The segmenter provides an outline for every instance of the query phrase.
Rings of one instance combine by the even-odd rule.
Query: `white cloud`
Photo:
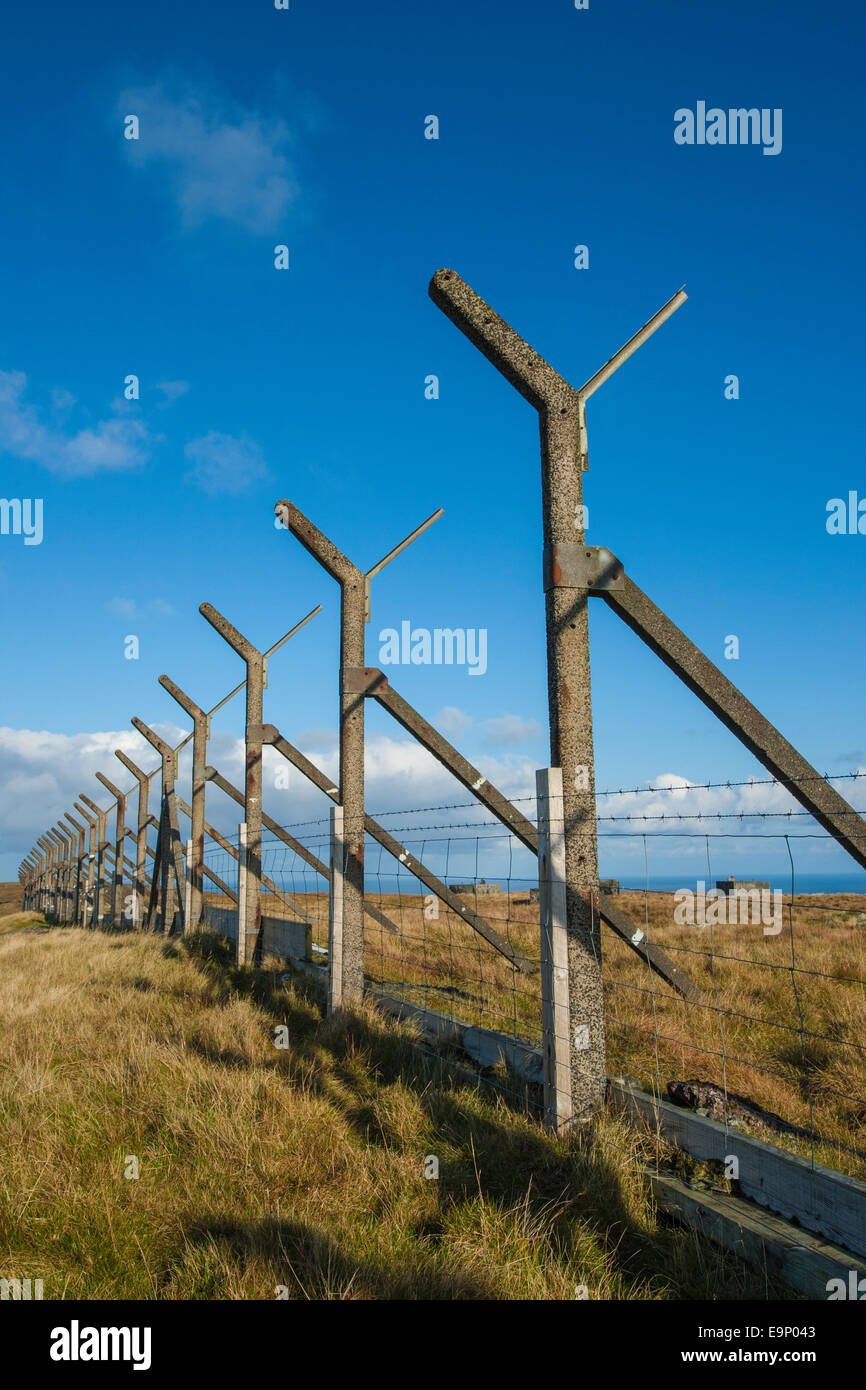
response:
[[[0,449],[19,459],[35,462],[51,472],[71,477],[87,476],[110,471],[132,471],[143,467],[157,441],[141,418],[120,408],[120,413],[73,432],[66,428],[58,418],[51,425],[44,422],[36,408],[23,400],[27,382],[26,374],[19,371],[0,371]],[[71,407],[75,398],[61,389],[53,392],[53,402],[62,417]]]
[[[188,481],[194,482],[207,492],[237,494],[245,490],[253,483],[268,478],[268,471],[260,447],[246,436],[236,437],[210,430],[206,435],[190,441],[185,448],[185,457],[194,464],[186,476]]]
[[[66,810],[75,816],[73,805],[83,791],[100,805],[106,805],[107,793],[94,778],[98,769],[122,788],[128,784],[129,775],[114,755],[114,750],[119,747],[147,771],[155,763],[155,753],[134,729],[69,735],[40,731],[0,728],[0,822],[4,850],[23,857],[44,830],[59,821]],[[181,736],[174,726],[162,726],[158,729],[177,742]]]
[[[155,751],[134,729],[66,735],[0,727],[0,827],[4,850],[16,859],[5,868],[7,878],[44,830],[62,818],[83,790],[103,807],[109,799],[94,778],[99,769],[123,789],[129,786],[130,776],[113,755],[118,746],[148,772],[158,764]],[[802,832],[810,827],[809,819],[756,822],[756,811],[801,809],[784,787],[758,780],[739,787],[700,787],[677,774],[667,773],[650,780],[641,788],[599,797],[600,834],[617,834],[616,841],[601,840],[604,848],[621,862],[643,862],[642,836],[671,830],[746,833],[754,829]],[[447,831],[490,821],[473,797],[413,739],[375,735],[368,738],[366,753],[367,807],[389,830],[420,853],[419,832],[429,854],[445,853],[446,845],[463,852]],[[305,841],[326,835],[330,801],[271,748],[264,749],[264,807],[269,816]],[[519,754],[476,759],[481,772],[534,821],[536,761]],[[238,735],[214,729],[209,743],[207,760],[238,788],[244,783],[244,744]],[[335,731],[319,728],[293,738],[336,786],[339,766]],[[226,835],[235,835],[242,808],[211,783],[207,793],[207,819]],[[656,843],[651,853],[693,859],[701,871],[707,853],[700,833],[693,838]],[[838,788],[855,807],[862,807],[866,797],[866,780],[837,782]],[[189,800],[191,744],[180,757],[178,788],[182,798]],[[798,861],[819,857],[828,847],[823,837],[797,844]],[[176,746],[189,730],[169,721],[152,724],[158,733]],[[496,853],[507,852],[505,838],[484,840]],[[743,821],[713,821],[715,813],[742,815]],[[153,779],[151,810],[157,812],[158,775]],[[458,859],[453,860],[447,873],[458,874]],[[434,826],[443,828],[442,835],[426,834]],[[677,815],[702,817],[677,822]],[[288,787],[281,786],[288,768]],[[180,833],[188,833],[185,818]],[[472,829],[465,832],[474,845]]]
[[[473,723],[472,717],[456,707],[443,707],[432,721],[433,726],[440,731],[451,741],[459,739],[462,735]]]
[[[185,226],[194,228],[213,216],[253,232],[275,232],[299,192],[287,153],[292,136],[285,121],[220,101],[212,94],[190,88],[170,94],[162,83],[146,86],[123,91],[117,107],[121,119],[132,113],[139,118],[140,139],[123,141],[130,161],[139,166],[157,165],[167,172]]]
[[[148,601],[146,608],[148,615],[155,617],[172,617],[176,615],[177,611],[171,604],[160,598],[156,598]]]
[[[115,597],[104,603],[104,608],[114,616],[125,618],[134,618],[137,613],[137,606],[133,600],[120,597]]]
[[[524,719],[515,715],[503,715],[503,716],[489,719],[480,724],[480,729],[490,742],[501,745],[511,745],[526,742],[541,735],[543,731],[539,722],[533,719]]]
[[[132,619],[146,617],[170,617],[175,616],[176,610],[172,605],[160,598],[152,599],[141,605],[134,600],[122,597],[113,597],[102,606],[114,616],[126,619]]]
[[[188,382],[183,380],[156,382],[156,389],[161,392],[164,398],[163,405],[170,405],[189,391],[190,387]]]

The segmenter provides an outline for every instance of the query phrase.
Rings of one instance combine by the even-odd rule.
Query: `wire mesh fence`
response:
[[[769,780],[599,792],[598,834],[602,864],[621,866],[620,878],[597,884],[634,927],[636,940],[602,929],[601,958],[608,1076],[630,1076],[641,1087],[811,1160],[855,1176],[866,1177],[866,874],[855,867],[834,887],[833,875],[814,868],[828,853],[833,841],[798,809],[772,804],[782,784]],[[506,1039],[539,1056],[544,1046],[538,862],[526,847],[474,802],[376,814],[414,858],[434,874],[527,965],[522,969],[368,835],[365,847],[365,976],[367,989],[460,1026],[483,1064]],[[263,915],[307,922],[309,960],[327,969],[329,825],[325,818],[290,827],[292,836],[324,872],[271,834],[262,848]],[[541,1109],[540,1085],[512,1072],[507,1048],[500,1046],[496,1064],[479,1070],[522,1101]],[[646,943],[659,947],[696,988],[688,998],[659,973],[646,953]],[[710,810],[698,802],[709,789],[733,794],[739,787],[749,799],[747,811]],[[210,850],[206,865],[227,884],[237,885],[237,863],[226,850]],[[485,1033],[494,1035],[492,1050],[478,1044]]]

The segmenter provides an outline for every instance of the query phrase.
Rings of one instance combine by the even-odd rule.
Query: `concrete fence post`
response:
[[[51,874],[52,870],[51,847],[50,841],[43,835],[39,837],[37,842],[43,851],[44,859],[41,893],[41,912],[47,919],[51,916]]]
[[[94,892],[91,925],[95,928],[101,927],[102,921],[103,889],[105,879],[105,860],[107,812],[103,811],[88,797],[82,793],[79,798],[90,810],[97,819]]]
[[[343,975],[338,988],[339,1003],[359,1004],[363,996],[364,970],[364,869],[365,823],[364,761],[365,694],[363,689],[367,582],[365,574],[325,537],[295,505],[284,499],[276,504],[275,512],[284,525],[341,587],[339,696],[340,728],[339,790],[344,819],[342,830],[348,845],[342,887],[340,969]],[[334,962],[329,969],[333,980]]]
[[[455,272],[444,268],[432,276],[430,297],[539,413],[543,535],[543,582],[547,635],[547,663],[551,766],[561,768],[564,820],[572,1098],[576,1118],[588,1118],[603,1106],[606,1087],[600,921],[597,902],[597,843],[587,590],[584,573],[586,513],[582,495],[582,473],[587,464],[585,400],[681,303],[685,296],[678,294],[580,391],[574,389]]]
[[[48,889],[49,857],[46,842],[44,836],[37,837],[37,843],[41,851],[41,866],[39,886],[39,911],[47,918],[48,904],[48,899],[47,895]]]
[[[56,845],[57,887],[56,915],[58,922],[62,925],[65,921],[67,906],[67,860],[68,840],[53,826],[48,833]]]
[[[574,1114],[570,1060],[570,1028],[564,803],[561,768],[546,768],[536,772],[538,823],[538,860],[541,950],[542,1041],[544,1066],[544,1116],[547,1127],[556,1132],[571,1124]]]
[[[80,924],[85,928],[88,924],[88,904],[92,908],[94,897],[94,889],[96,854],[97,821],[88,810],[78,802],[74,802],[74,808],[86,823],[88,830],[87,878],[82,895]]]
[[[258,948],[261,928],[262,761],[263,733],[263,693],[265,681],[265,657],[232,624],[209,603],[202,603],[199,612],[237,653],[246,664],[245,755],[245,790],[244,821],[246,828],[246,849],[247,879],[243,914],[239,916],[239,941],[242,933],[247,937],[243,947],[243,959],[252,965]]]
[[[133,926],[140,929],[147,889],[147,830],[149,815],[149,791],[152,774],[147,774],[130,759],[122,750],[116,749],[114,754],[137,780],[139,789],[138,794],[135,879],[133,895]]]
[[[161,758],[161,786],[159,830],[157,839],[159,859],[154,862],[147,926],[152,930],[154,926],[151,910],[158,892],[162,905],[161,929],[163,933],[170,933],[173,923],[172,905],[176,899],[181,932],[185,931],[184,900],[183,886],[185,877],[183,849],[178,826],[175,784],[177,773],[177,752],[139,717],[133,717],[131,721],[136,730],[151,744]]]
[[[50,837],[46,836],[46,845],[48,846],[49,872],[48,880],[49,884],[48,896],[49,912],[53,921],[57,919],[58,898],[57,869],[57,846]]]
[[[115,799],[116,806],[115,839],[115,864],[112,879],[110,901],[110,920],[113,927],[123,925],[123,868],[125,837],[126,794],[121,792],[103,773],[97,772],[96,777]]]
[[[340,804],[330,808],[330,866],[329,889],[329,966],[327,1007],[329,1016],[341,1008],[343,1001],[344,898],[346,856],[346,843],[344,829],[344,809]]]
[[[58,922],[62,925],[66,921],[67,905],[67,857],[69,841],[55,826],[48,833],[56,845],[57,863],[57,899],[56,914]]]
[[[246,822],[240,822],[238,829],[238,930],[236,948],[236,962],[240,967],[247,962],[247,936],[246,927],[248,908],[249,870],[248,847],[248,828]]]
[[[51,916],[54,922],[59,922],[60,917],[61,872],[60,868],[59,847],[56,838],[49,829],[46,833],[47,841],[50,847],[51,865]]]
[[[84,862],[86,855],[85,847],[86,827],[76,820],[70,813],[66,812],[63,817],[76,829],[78,835],[74,885],[74,895],[72,913],[72,920],[75,925],[80,925],[82,916],[82,882],[84,870]]]
[[[193,740],[191,802],[191,818],[192,859],[188,864],[188,886],[186,896],[185,930],[198,923],[202,910],[204,848],[205,836],[205,810],[207,747],[209,728],[209,715],[194,702],[178,685],[164,674],[159,677],[159,682],[193,721]]]
[[[362,1002],[364,986],[364,865],[366,824],[365,803],[365,703],[372,673],[365,667],[365,627],[370,616],[370,580],[443,514],[441,507],[366,573],[357,567],[291,502],[284,498],[275,504],[275,513],[279,520],[339,585],[341,595],[339,708],[340,712],[339,799],[344,812],[345,853],[342,909],[341,1002],[350,1005]]]

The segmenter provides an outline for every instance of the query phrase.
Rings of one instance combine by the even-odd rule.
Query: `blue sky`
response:
[[[257,4],[7,5],[0,77],[4,125],[4,254],[0,263],[0,493],[44,500],[43,543],[0,535],[2,878],[101,765],[111,778],[118,733],[139,752],[129,716],[184,728],[182,714],[155,682],[163,670],[208,707],[242,676],[238,660],[197,613],[207,599],[264,649],[319,601],[325,611],[273,660],[265,714],[291,737],[332,758],[337,688],[337,588],[272,520],[275,499],[289,496],[364,569],[439,505],[446,515],[375,581],[367,661],[379,665],[378,632],[391,626],[486,628],[487,671],[412,665],[393,671],[394,685],[516,796],[547,757],[537,417],[428,299],[427,282],[438,266],[453,266],[565,376],[579,386],[684,282],[690,300],[589,403],[588,540],[611,547],[642,586],[822,772],[866,767],[862,590],[866,535],[827,535],[827,501],[866,489],[860,422],[863,314],[862,6],[854,3],[696,6],[689,0],[592,0],[585,12],[568,3],[304,4],[283,11]],[[697,783],[764,774],[738,744],[600,604],[593,612],[593,686],[598,788],[641,786],[667,775]],[[405,806],[455,799],[382,714],[370,711],[371,804]],[[783,150],[769,158],[756,146],[677,146],[673,112],[698,103],[783,110]],[[240,704],[219,723],[226,759],[236,758]],[[286,795],[268,805],[285,822],[316,803]],[[812,846],[810,862],[847,868],[846,861]],[[139,115],[141,139],[124,140],[124,116]],[[723,660],[726,635],[740,637],[739,660]],[[289,246],[290,270],[274,269],[275,245]],[[123,399],[129,373],[140,377],[140,401]],[[574,245],[589,247],[589,269],[573,268]],[[439,140],[423,138],[427,115],[439,116]],[[724,380],[737,374],[741,398],[725,400]],[[127,635],[139,637],[139,660],[123,658]],[[429,373],[439,376],[439,400],[423,395]]]

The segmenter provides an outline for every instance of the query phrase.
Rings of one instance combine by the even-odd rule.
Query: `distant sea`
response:
[[[866,871],[855,871],[847,874],[829,873],[794,873],[794,894],[821,894],[866,893]],[[643,890],[647,885],[651,891],[670,892],[692,886],[692,879],[683,874],[674,877],[650,876],[648,885],[645,877],[631,875],[621,876],[619,881],[622,890]],[[786,893],[791,891],[791,874],[754,871],[754,879],[763,882],[769,882],[772,889],[779,889]],[[744,880],[751,878],[750,871],[742,871],[735,876]],[[705,874],[703,879],[707,887],[715,886],[715,879],[710,882]],[[702,877],[697,873],[694,883]]]

